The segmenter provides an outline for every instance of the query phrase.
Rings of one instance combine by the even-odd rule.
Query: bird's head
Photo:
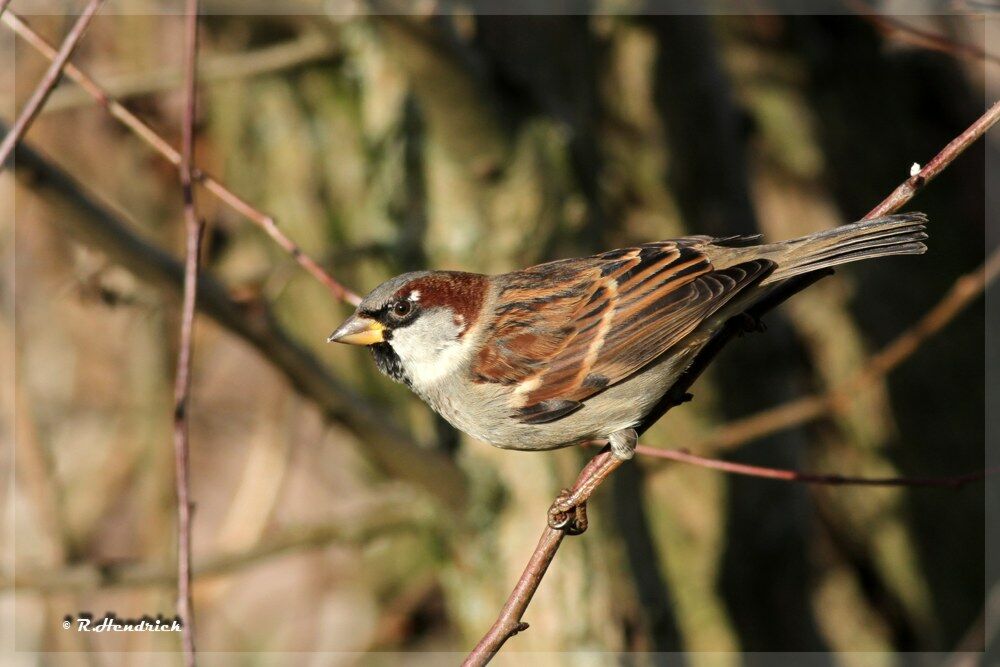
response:
[[[394,379],[419,388],[437,381],[453,372],[472,353],[466,336],[480,318],[487,298],[489,279],[483,275],[460,272],[434,272],[422,271],[403,274],[384,282],[369,293],[358,306],[354,314],[329,336],[328,341],[369,347],[380,370]]]

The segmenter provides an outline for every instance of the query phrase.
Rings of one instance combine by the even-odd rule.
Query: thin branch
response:
[[[491,629],[479,642],[463,664],[469,666],[487,664],[511,636],[527,628],[521,619],[547,568],[562,541],[562,531],[555,531],[547,526],[525,569]],[[966,303],[981,291],[986,278],[995,275],[1000,266],[995,253],[980,269],[982,273],[977,284],[978,271],[960,279],[949,294],[957,292],[960,296],[945,299],[946,305],[939,304],[910,331],[906,332],[880,356],[879,368],[886,372],[911,353],[919,343],[947,322]],[[964,132],[951,142],[915,176],[908,179],[865,217],[877,217],[897,210],[908,202],[920,188],[941,172],[970,145],[1000,119],[1000,102],[998,102]],[[699,355],[653,411],[656,419],[686,400],[686,392],[723,346],[737,334],[739,329],[728,323]],[[596,461],[607,454],[603,452],[590,461],[577,480],[577,486],[584,480]],[[766,474],[771,477],[780,474],[803,474],[770,469]],[[764,311],[780,301],[780,297],[761,305]],[[800,277],[806,281],[815,279],[807,275]]]
[[[1000,275],[1000,249],[997,249],[975,270],[958,278],[944,296],[916,322],[870,358],[867,363],[852,376],[826,393],[798,398],[783,404],[731,422],[689,445],[691,450],[707,452],[731,449],[750,441],[815,420],[831,412],[843,411],[860,391],[888,374],[916,352],[923,342],[939,332]]]
[[[547,525],[527,565],[493,625],[462,663],[463,667],[478,667],[487,664],[510,638],[530,626],[521,620],[548,567],[552,561],[566,533],[564,530],[554,529]],[[593,458],[581,472],[574,486],[574,490],[586,484],[592,472],[600,468],[602,462],[613,455],[608,449]]]
[[[186,250],[180,336],[174,392],[174,452],[177,510],[177,566],[178,574],[177,597],[177,611],[182,623],[182,644],[185,666],[192,667],[195,663],[194,621],[191,588],[191,517],[189,449],[189,419],[193,330],[197,293],[202,224],[197,215],[192,169],[194,158],[194,128],[196,113],[196,67],[198,47],[198,0],[187,0],[185,22],[185,99],[182,124],[182,152],[179,175],[183,196],[183,205],[186,235]]]
[[[65,38],[57,52],[53,54],[50,65],[14,123],[10,131],[0,144],[0,171],[2,171],[15,146],[22,138],[45,103],[49,95],[60,79],[64,68],[90,23],[105,0],[89,0],[84,10]],[[5,20],[14,13],[3,13],[7,3],[0,7],[0,12]]]
[[[1000,99],[968,128],[952,141],[914,175],[909,178],[899,186],[882,202],[868,213],[864,219],[875,218],[895,212],[912,199],[915,194],[940,173],[960,154],[1000,120]]]
[[[879,478],[810,473],[745,464],[720,460],[693,454],[685,450],[669,450],[646,446],[637,446],[636,452],[646,456],[675,461],[735,474],[786,481],[825,485],[901,486],[912,487],[945,487],[956,488],[975,481],[980,481],[989,476],[1000,473],[1000,468],[994,468],[961,475],[923,478],[903,477],[883,477]]]
[[[360,297],[331,276],[280,229],[274,219],[235,194],[212,176],[198,169],[192,169],[192,178],[233,209],[259,226],[301,266],[326,287],[336,299],[355,305],[360,302]],[[89,76],[71,63],[67,63],[64,70],[67,77],[77,83],[115,118],[175,166],[180,166],[181,154],[143,121],[110,96],[107,92]],[[56,57],[54,48],[13,12],[6,12],[0,19],[46,58],[52,59]]]
[[[938,33],[924,30],[909,24],[895,17],[881,14],[866,3],[859,0],[848,0],[847,5],[853,9],[862,19],[871,24],[883,34],[917,46],[977,61],[985,61],[1000,65],[1000,57],[974,45],[958,42]]]

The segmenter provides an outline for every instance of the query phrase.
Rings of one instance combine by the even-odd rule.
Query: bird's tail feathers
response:
[[[855,261],[883,256],[921,254],[928,250],[923,241],[929,237],[925,231],[926,215],[922,213],[906,213],[886,216],[857,222],[788,241],[764,246],[767,250],[761,256],[774,260],[778,266],[761,284],[765,285],[806,273]]]

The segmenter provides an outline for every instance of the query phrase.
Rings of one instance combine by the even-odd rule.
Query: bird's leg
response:
[[[634,455],[638,439],[638,434],[635,429],[629,428],[612,433],[609,437],[609,445],[614,456],[623,462],[631,459]]]
[[[585,531],[587,526],[586,502],[600,484],[623,463],[633,457],[639,434],[633,429],[626,429],[612,433],[609,437],[609,452],[603,452],[591,460],[581,473],[573,489],[564,489],[548,511],[548,522],[550,527],[564,530],[570,534],[579,534]]]

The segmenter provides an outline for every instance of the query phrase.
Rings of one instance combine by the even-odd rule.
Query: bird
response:
[[[746,317],[767,298],[783,300],[839,265],[866,259],[925,253],[927,217],[921,213],[905,213],[864,220],[777,243],[761,243],[761,236],[687,236],[608,251],[586,257],[558,260],[499,275],[452,271],[414,271],[386,280],[361,300],[354,313],[326,340],[368,347],[380,372],[407,386],[457,429],[497,447],[516,450],[549,450],[594,441],[607,441],[611,452],[607,472],[633,456],[640,432],[663,413],[656,407],[695,359],[733,318]],[[586,520],[582,511],[590,490],[564,491],[550,510],[550,525],[563,528]]]

